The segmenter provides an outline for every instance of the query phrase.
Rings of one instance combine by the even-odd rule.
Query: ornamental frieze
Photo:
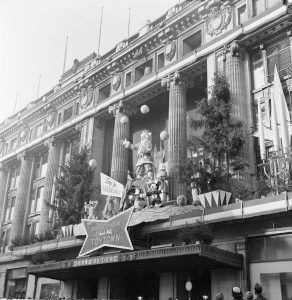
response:
[[[165,59],[168,61],[171,61],[174,57],[176,53],[176,42],[173,40],[168,40],[165,45],[164,50]]]
[[[222,6],[221,2],[216,2],[209,6],[209,11],[208,16],[205,22],[206,29],[207,33],[211,36],[217,35],[227,28],[231,20],[231,7],[230,5]]]
[[[87,86],[81,87],[80,98],[80,107],[83,111],[84,110],[90,106],[93,100],[93,86],[89,85]]]

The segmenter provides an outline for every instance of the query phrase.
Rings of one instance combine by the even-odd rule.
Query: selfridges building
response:
[[[99,57],[94,53],[81,60],[76,59],[52,89],[0,124],[1,147],[0,192],[0,231],[1,237],[0,272],[0,298],[139,299],[213,299],[217,293],[223,293],[226,299],[231,299],[231,287],[240,286],[244,292],[252,289],[255,283],[260,283],[268,299],[292,299],[292,195],[289,191],[290,173],[290,135],[292,56],[292,0],[267,0],[199,1],[182,1],[156,20],[148,23],[140,31],[119,43],[107,53]],[[229,84],[231,107],[231,117],[243,123],[244,146],[241,155],[248,163],[242,171],[232,175],[244,184],[249,193],[248,197],[236,197],[224,189],[203,191],[185,181],[184,167],[187,159],[198,154],[189,151],[188,141],[192,135],[198,135],[202,132],[191,126],[189,120],[198,118],[197,105],[203,98],[210,99],[214,76],[219,73],[225,76]],[[63,176],[62,167],[84,148],[87,147],[88,172],[92,172],[94,191],[82,211],[83,223],[65,225],[57,228],[54,224],[58,217],[50,204],[58,204],[58,180]],[[207,241],[189,238],[200,229],[212,232],[213,239]],[[261,174],[273,191],[262,198],[258,192]],[[287,188],[283,191],[278,187],[281,181]],[[114,195],[121,192],[120,198]]]

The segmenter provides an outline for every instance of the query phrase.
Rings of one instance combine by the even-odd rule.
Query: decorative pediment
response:
[[[208,11],[208,16],[205,22],[207,33],[211,36],[217,35],[223,31],[225,29],[226,29],[230,22],[231,18],[231,6],[229,5],[223,6],[221,2],[216,2],[209,6]]]

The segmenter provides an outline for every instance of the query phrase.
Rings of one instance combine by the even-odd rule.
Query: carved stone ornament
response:
[[[115,91],[117,91],[119,88],[121,84],[121,74],[119,73],[115,73],[112,79],[112,86]]]
[[[56,111],[51,111],[53,112],[49,112],[51,113],[47,116],[46,121],[47,130],[53,127],[55,122],[56,116]]]
[[[223,8],[221,2],[217,2],[210,6],[208,16],[205,22],[207,32],[210,36],[217,35],[223,31],[225,29],[226,29],[230,22],[231,18],[231,7],[228,5],[224,7]]]
[[[80,108],[83,110],[87,108],[92,103],[93,97],[93,88],[90,84],[88,87],[84,87],[81,89],[80,100]]]
[[[20,132],[20,140],[21,142],[25,142],[29,132],[29,127],[26,126],[22,128]]]
[[[165,45],[164,50],[165,58],[167,61],[171,61],[174,57],[176,52],[176,42],[174,41],[168,41]]]

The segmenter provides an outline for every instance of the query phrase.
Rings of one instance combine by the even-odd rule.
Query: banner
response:
[[[112,178],[108,176],[103,173],[100,173],[101,183],[101,194],[104,195],[118,197],[122,198],[121,197],[123,192],[124,186],[120,183]]]

